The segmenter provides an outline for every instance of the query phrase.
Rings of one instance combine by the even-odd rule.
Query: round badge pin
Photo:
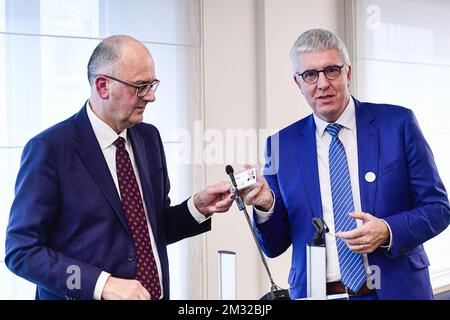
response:
[[[367,172],[365,175],[365,180],[370,183],[374,182],[376,180],[376,176],[375,173],[371,172]]]

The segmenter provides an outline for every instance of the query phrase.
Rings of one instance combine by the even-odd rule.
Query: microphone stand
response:
[[[251,231],[252,235],[257,247],[259,254],[269,278],[271,284],[271,288],[269,293],[265,294],[260,300],[290,300],[289,290],[283,289],[276,285],[274,281],[266,260],[261,248],[255,232],[252,226],[252,224],[244,202],[242,198],[239,193],[233,172],[227,172],[230,177],[233,185],[235,189],[235,200],[239,210],[243,212],[245,216],[248,225]]]

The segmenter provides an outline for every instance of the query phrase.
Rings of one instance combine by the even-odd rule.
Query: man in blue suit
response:
[[[289,126],[267,140],[265,175],[254,186],[243,193],[245,203],[254,205],[254,226],[265,253],[270,257],[279,256],[292,244],[292,264],[288,280],[292,298],[306,297],[306,244],[312,241],[314,231],[311,221],[313,217],[323,218],[331,231],[325,234],[327,294],[349,293],[350,299],[433,299],[428,268],[429,262],[422,244],[443,231],[449,224],[450,208],[446,192],[435,165],[432,153],[411,110],[397,106],[361,102],[350,96],[351,63],[345,46],[335,34],[326,30],[314,29],[305,32],[296,40],[291,51],[295,81],[314,113]]]
[[[215,212],[226,212],[232,203],[227,182],[220,182],[203,190],[179,205],[171,206],[168,195],[170,187],[162,141],[157,129],[149,124],[141,123],[146,104],[155,100],[155,92],[159,82],[155,76],[155,68],[151,54],[143,44],[129,36],[113,36],[103,40],[95,49],[88,64],[88,76],[91,86],[91,97],[77,114],[39,134],[28,142],[24,149],[7,231],[6,246],[6,264],[11,271],[37,285],[36,299],[169,299],[169,269],[166,245],[211,229],[209,216]]]

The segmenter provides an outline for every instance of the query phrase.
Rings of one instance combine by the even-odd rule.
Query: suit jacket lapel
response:
[[[313,216],[322,218],[323,214],[320,192],[320,186],[318,170],[316,138],[315,131],[315,125],[313,115],[311,115],[304,126],[300,130],[299,135],[295,138],[299,140],[293,145],[297,145],[298,164],[300,168],[303,183],[306,197],[308,198],[312,210]]]
[[[356,121],[357,127],[358,159],[358,165],[361,205],[362,211],[373,214],[374,210],[374,203],[376,194],[377,184],[376,178],[378,174],[379,144],[379,129],[375,124],[375,120],[368,109],[364,106],[365,105],[354,98],[355,102]],[[375,174],[375,181],[367,181],[366,176],[367,173],[371,173]]]
[[[132,146],[134,156],[139,173],[143,194],[144,199],[146,204],[147,212],[150,223],[155,240],[158,239],[157,229],[157,220],[155,212],[156,212],[153,189],[149,170],[149,166],[150,162],[148,161],[144,141],[135,128],[129,128],[128,133]]]
[[[85,105],[81,111],[75,116],[75,129],[76,127],[75,147],[85,166],[111,205],[115,213],[125,228],[129,231],[128,225],[126,219],[124,210],[120,198],[103,154],[93,130],[88,117]]]

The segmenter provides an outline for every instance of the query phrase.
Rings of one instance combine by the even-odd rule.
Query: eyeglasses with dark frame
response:
[[[136,89],[136,96],[140,98],[142,98],[146,96],[150,90],[152,90],[154,94],[155,93],[160,83],[160,80],[156,79],[150,83],[136,84],[115,78],[114,77],[102,74],[94,74],[93,76],[97,77],[102,76],[118,82],[127,85]]]
[[[341,69],[346,65],[345,63],[341,65],[331,65],[321,70],[307,70],[302,73],[296,72],[295,75],[301,77],[305,82],[309,84],[313,84],[317,82],[318,81],[320,72],[323,72],[325,76],[328,80],[333,80],[337,79],[340,75],[341,73]]]

